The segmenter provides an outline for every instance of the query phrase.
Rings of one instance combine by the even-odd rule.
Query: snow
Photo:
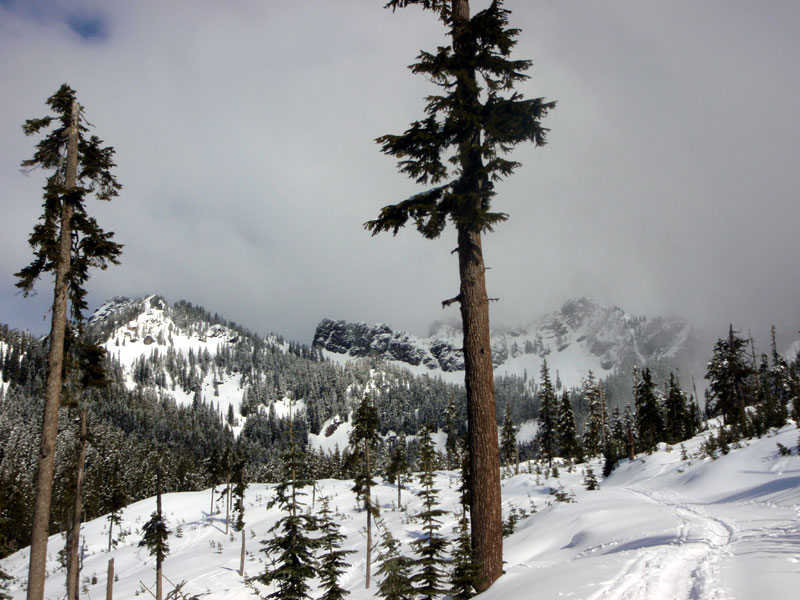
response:
[[[714,460],[699,456],[702,435],[684,443],[689,459],[681,460],[681,448],[661,445],[655,453],[624,462],[595,492],[583,489],[583,465],[571,473],[562,465],[559,480],[525,472],[503,480],[503,511],[506,517],[513,508],[535,513],[520,520],[514,533],[504,540],[505,574],[479,598],[483,600],[536,599],[633,600],[731,600],[796,598],[800,580],[800,458],[797,453],[798,429],[789,424],[770,436],[747,442]],[[163,501],[171,530],[170,551],[163,568],[172,582],[188,581],[184,590],[208,599],[251,599],[254,591],[238,574],[240,535],[225,534],[224,512],[208,515],[210,491],[201,492],[166,494]],[[111,553],[106,552],[107,521],[102,518],[83,525],[86,548],[82,576],[91,598],[104,597],[106,561],[113,556],[118,577],[114,590],[115,598],[134,598],[142,580],[151,587],[154,577],[153,560],[138,545],[141,527],[156,506],[152,497],[125,508],[122,527],[130,532]],[[359,512],[349,481],[326,480],[318,482],[319,492],[329,496],[346,539],[342,547],[356,551],[342,582],[353,600],[374,598],[375,587],[364,590],[364,512]],[[246,576],[258,575],[265,567],[259,544],[279,515],[278,508],[268,509],[272,485],[252,484],[246,494]],[[407,545],[420,531],[420,526],[395,508],[397,488],[383,482],[375,490],[384,522]],[[46,598],[63,598],[64,572],[57,566],[56,553],[64,545],[60,535],[50,539]],[[1,561],[3,568],[17,579],[9,591],[15,600],[26,595],[19,582],[26,575],[28,552],[26,548]],[[457,509],[458,475],[442,470],[436,477],[442,507],[451,512]],[[420,508],[419,500],[411,494],[417,483],[401,493],[411,515]],[[550,490],[560,486],[576,503],[556,502]],[[450,534],[457,518],[452,513],[443,517],[443,532]],[[791,457],[779,454],[777,442],[792,449]],[[601,463],[591,463],[599,479]],[[269,591],[253,584],[262,597]],[[173,535],[180,522],[181,538]]]
[[[534,420],[529,420],[520,424],[516,434],[516,440],[520,443],[528,443],[534,440],[538,431],[538,421]]]
[[[113,298],[101,306],[91,318],[100,320],[119,309],[121,303],[141,303],[143,309],[133,320],[115,330],[104,344],[105,349],[120,362],[126,377],[126,385],[130,390],[137,387],[132,378],[131,368],[137,358],[150,356],[156,351],[165,357],[169,348],[188,357],[190,350],[196,357],[207,351],[213,358],[223,345],[238,337],[237,333],[221,325],[211,325],[202,332],[188,333],[180,329],[164,310],[165,306],[157,296],[152,295],[140,301]],[[233,406],[236,424],[232,429],[234,435],[239,435],[247,419],[240,415],[243,390],[240,384],[240,377],[222,372],[217,372],[216,387],[213,369],[202,378],[200,386],[201,397],[208,403],[214,402],[222,418],[227,417],[229,406]],[[173,397],[179,405],[191,405],[194,399],[194,391],[186,392],[173,382],[168,374],[168,386],[159,390]]]
[[[4,370],[0,369],[0,393],[4,394],[7,390],[9,383],[3,382],[2,377],[3,371]],[[4,356],[8,349],[8,345],[4,342],[0,341],[0,356]]]
[[[332,453],[337,447],[343,451],[348,445],[350,432],[352,428],[352,419],[345,422],[339,415],[335,416],[327,420],[321,427],[319,436],[311,433],[308,436],[308,443],[314,448],[321,449],[327,453]]]
[[[800,354],[800,339],[791,344],[785,355],[786,361],[790,362],[794,361],[796,357]]]

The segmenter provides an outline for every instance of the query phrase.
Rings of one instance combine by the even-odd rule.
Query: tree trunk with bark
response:
[[[464,343],[465,377],[468,408],[471,504],[470,508],[473,551],[479,572],[478,591],[486,590],[502,573],[502,524],[499,451],[491,353],[488,306],[480,233],[458,230],[458,249],[461,284],[460,299]]]
[[[240,565],[239,574],[243,577],[244,575],[245,557],[246,551],[245,553],[246,547],[245,528],[243,527],[241,531],[241,535],[242,539],[241,542]]]
[[[156,555],[156,600],[163,600],[163,584],[162,580],[163,576],[163,561],[160,551]],[[163,522],[162,503],[161,493],[162,489],[162,469],[159,458],[159,463],[156,472],[156,481],[157,511],[158,519]]]
[[[61,200],[61,212],[58,259],[55,271],[54,296],[48,356],[48,372],[45,393],[45,402],[36,483],[29,566],[27,600],[43,600],[46,574],[46,567],[55,458],[55,449],[58,430],[58,415],[60,407],[65,334],[67,317],[68,281],[71,259],[71,225],[74,208],[67,196],[76,188],[78,159],[78,129],[80,109],[77,101],[72,101],[71,122],[69,131],[65,188],[66,194]]]
[[[366,530],[367,536],[366,559],[366,579],[365,588],[368,589],[371,583],[371,562],[372,540],[372,507],[371,486],[370,443],[366,440],[365,445],[366,471],[367,473],[366,484],[366,501],[365,505],[367,510],[367,526]]]
[[[106,595],[106,600],[113,600],[113,593],[114,571],[114,559],[113,557],[108,560],[107,578]]]
[[[68,551],[67,564],[67,600],[77,600],[79,596],[80,564],[79,550],[80,546],[80,533],[82,521],[82,497],[85,469],[86,443],[88,435],[87,414],[88,410],[87,406],[82,406],[80,417],[80,432],[79,447],[76,468],[76,481],[74,505],[70,520],[70,528],[67,535],[67,547]]]

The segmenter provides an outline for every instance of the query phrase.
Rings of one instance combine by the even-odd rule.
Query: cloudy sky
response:
[[[115,148],[122,194],[109,205],[91,200],[90,211],[125,246],[122,265],[93,275],[89,285],[92,308],[109,296],[160,293],[171,301],[184,298],[261,332],[274,331],[307,343],[322,317],[386,322],[424,336],[432,320],[457,317],[456,306],[442,312],[440,300],[454,296],[458,288],[454,232],[428,242],[412,230],[371,238],[361,226],[384,206],[419,191],[372,140],[380,134],[401,132],[419,115],[429,84],[406,69],[419,51],[445,43],[445,32],[431,14],[410,8],[392,15],[379,0],[136,0],[0,0],[0,197],[3,228],[0,250],[0,322],[43,332],[52,282],[42,281],[36,299],[17,296],[12,274],[31,260],[27,237],[39,214],[44,173],[21,174],[18,163],[32,154],[35,140],[21,134],[22,121],[46,114],[45,100],[65,81],[75,88],[97,135]],[[532,78],[519,89],[527,96],[559,101],[545,123],[551,130],[546,148],[521,147],[512,155],[524,165],[499,188],[494,207],[512,217],[483,241],[495,322],[524,322],[559,307],[566,298],[584,295],[641,315],[680,314],[720,336],[729,324],[762,336],[773,322],[787,344],[800,327],[800,272],[798,268],[800,88],[800,2],[723,0],[617,1],[507,0],[512,25],[522,30],[515,57],[533,59]],[[473,11],[486,6],[488,0],[472,0]]]

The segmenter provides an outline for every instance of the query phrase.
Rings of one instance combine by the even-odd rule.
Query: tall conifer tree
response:
[[[139,547],[146,547],[156,560],[156,600],[163,600],[162,583],[162,575],[163,563],[169,552],[168,537],[171,532],[167,526],[167,522],[162,510],[162,471],[160,457],[156,469],[156,492],[157,506],[156,511],[151,514],[151,519],[142,526],[142,538],[139,543]]]
[[[541,369],[541,386],[539,392],[540,405],[538,438],[541,458],[548,461],[548,468],[552,468],[552,459],[556,455],[558,442],[557,435],[557,428],[558,408],[556,396],[550,378],[546,360],[544,360]]]
[[[489,7],[471,17],[469,0],[390,0],[385,6],[394,10],[413,4],[435,12],[450,34],[451,46],[441,46],[433,53],[422,51],[411,70],[426,77],[440,88],[441,93],[428,96],[425,119],[414,122],[404,134],[378,137],[383,152],[399,159],[399,170],[429,189],[399,203],[384,207],[377,218],[364,224],[373,234],[386,231],[396,232],[410,221],[425,238],[438,238],[449,219],[457,229],[460,292],[442,305],[458,302],[461,310],[472,468],[472,542],[481,568],[479,590],[486,589],[502,572],[502,517],[500,493],[498,445],[485,272],[481,236],[506,219],[507,214],[490,210],[496,183],[520,165],[503,157],[519,143],[530,141],[539,146],[544,144],[547,130],[539,122],[555,104],[538,98],[526,100],[513,88],[526,79],[530,61],[509,59],[519,31],[508,27],[508,13],[501,0],[494,0]]]
[[[262,542],[263,550],[272,560],[272,568],[268,568],[256,579],[266,585],[275,585],[277,589],[266,597],[281,600],[304,600],[309,598],[309,580],[314,578],[317,561],[314,553],[319,544],[318,540],[311,537],[310,532],[317,528],[317,520],[312,516],[302,512],[303,504],[300,498],[306,494],[300,490],[310,482],[297,478],[303,467],[303,457],[294,440],[294,422],[290,414],[289,425],[289,449],[284,456],[284,476],[275,489],[275,494],[268,504],[268,508],[278,505],[284,514],[270,530],[274,537]]]
[[[649,453],[655,450],[658,443],[663,437],[664,425],[650,369],[645,368],[634,388],[634,397],[637,413],[638,440],[640,445],[640,449]]]
[[[341,541],[346,538],[341,532],[338,524],[334,519],[329,506],[330,502],[328,497],[322,497],[320,513],[318,520],[318,527],[320,534],[318,541],[318,546],[321,552],[319,563],[318,575],[323,593],[318,600],[342,600],[350,593],[339,585],[339,579],[346,571],[349,565],[345,559],[347,555],[356,552],[352,550],[341,550]]]
[[[379,420],[377,408],[369,394],[365,394],[355,412],[349,439],[349,443],[356,466],[353,490],[365,509],[367,520],[367,537],[365,587],[370,588],[372,541],[372,519],[378,515],[377,507],[373,505],[372,496],[372,488],[376,483],[373,478],[376,451],[379,440]]]
[[[401,510],[401,491],[403,484],[403,479],[409,472],[409,467],[407,457],[405,435],[401,438],[397,438],[395,445],[391,452],[388,464],[386,468],[386,476],[389,483],[396,483],[397,487],[397,508]]]
[[[69,312],[74,321],[80,322],[87,306],[85,285],[92,267],[105,269],[109,263],[117,264],[122,246],[113,241],[113,233],[104,231],[86,211],[85,200],[90,194],[101,200],[110,200],[117,195],[121,187],[112,173],[114,151],[95,136],[88,136],[88,124],[84,118],[74,90],[65,84],[46,101],[55,115],[25,121],[22,131],[27,135],[34,135],[54,127],[38,144],[33,157],[22,162],[22,167],[29,170],[40,168],[52,171],[44,187],[43,213],[28,240],[35,254],[33,262],[17,273],[17,286],[27,295],[33,292],[34,284],[43,273],[53,273],[55,281],[48,358],[48,371],[34,506],[27,594],[28,600],[42,600],[44,593],[47,545],[58,420],[64,362],[64,350]]]
[[[501,432],[500,449],[505,467],[509,468],[512,463],[514,463],[517,453],[517,444],[516,429],[511,416],[510,405],[506,404]]]
[[[415,591],[411,583],[411,573],[413,562],[411,558],[401,553],[399,541],[394,537],[389,529],[384,526],[382,532],[381,551],[378,557],[379,563],[376,573],[379,580],[377,595],[385,600],[412,600],[415,596]]]
[[[686,396],[680,388],[679,382],[674,373],[670,373],[664,405],[664,416],[665,434],[666,442],[670,444],[674,444],[687,438],[690,431],[688,424],[688,409]]]
[[[589,408],[589,414],[583,437],[583,446],[587,456],[591,457],[601,454],[604,450],[606,437],[607,421],[605,398],[602,383],[595,379],[593,374],[590,370],[584,385],[584,391],[586,402]]]
[[[558,436],[562,457],[580,462],[582,458],[582,452],[576,431],[576,426],[574,412],[568,391],[563,391],[559,409],[558,426]]]
[[[746,399],[749,389],[749,379],[752,373],[752,369],[747,363],[745,356],[747,342],[736,335],[731,325],[729,329],[729,334],[727,338],[718,340],[714,348],[712,360],[708,363],[706,377],[709,381],[710,402],[707,409],[711,416],[722,414],[725,423],[739,427],[743,434],[747,433],[748,427],[745,407]]]

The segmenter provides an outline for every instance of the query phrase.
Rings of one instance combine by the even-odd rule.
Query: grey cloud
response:
[[[39,303],[15,297],[11,275],[30,259],[25,239],[39,213],[41,174],[19,175],[18,163],[31,154],[33,142],[20,134],[21,122],[44,113],[44,100],[65,80],[76,88],[98,135],[117,148],[118,176],[126,189],[111,205],[94,207],[99,221],[124,243],[123,265],[92,277],[90,299],[97,304],[109,295],[163,293],[170,299],[186,298],[262,332],[271,330],[308,343],[320,317],[384,321],[423,335],[431,321],[458,314],[440,309],[440,300],[453,296],[458,286],[453,232],[432,243],[407,230],[396,237],[371,238],[360,226],[383,206],[418,191],[373,144],[377,135],[401,131],[420,115],[428,84],[406,70],[419,50],[445,42],[439,23],[416,10],[382,11],[378,2],[206,2],[81,2],[82,15],[100,15],[107,36],[87,42],[64,19],[32,17],[0,1],[0,53],[16,58],[2,62],[0,177],[6,228],[0,265],[0,314],[12,324],[37,328],[51,283],[42,281]],[[512,25],[522,28],[517,56],[535,60],[523,93],[560,102],[548,118],[550,144],[543,149],[519,148],[514,155],[524,166],[500,186],[495,206],[512,217],[485,240],[490,296],[500,296],[491,313],[497,321],[524,321],[557,307],[565,298],[583,294],[642,314],[680,314],[721,335],[728,321],[764,336],[773,322],[788,343],[800,326],[800,281],[795,263],[800,177],[795,166],[798,128],[795,105],[800,79],[795,63],[800,44],[791,25],[800,17],[796,3],[703,2],[509,2]]]

